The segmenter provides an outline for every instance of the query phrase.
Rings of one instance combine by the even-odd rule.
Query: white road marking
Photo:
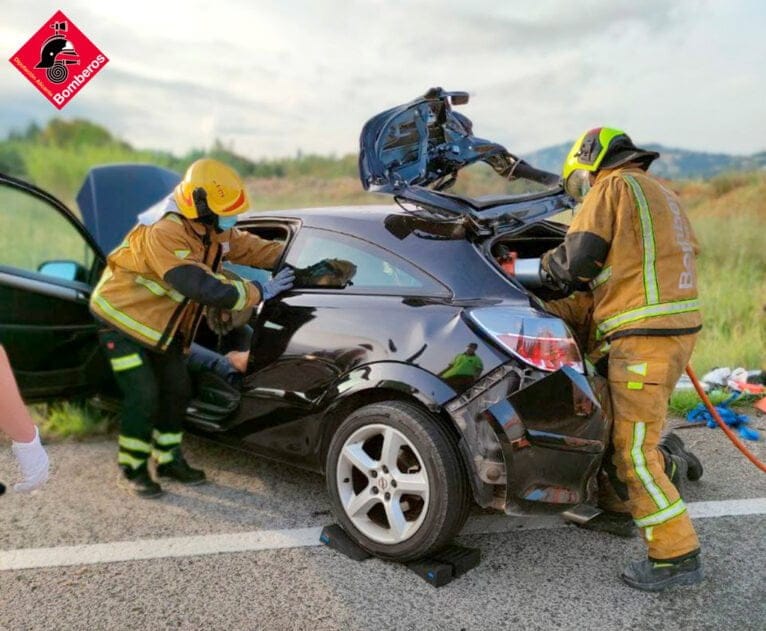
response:
[[[709,518],[729,516],[766,514],[766,498],[752,498],[750,499],[742,499],[722,501],[706,501],[690,503],[687,505],[691,518]]]
[[[55,567],[192,556],[318,546],[322,527],[278,530],[265,530],[224,534],[202,535],[44,548],[32,548],[0,551],[0,571]],[[489,534],[510,532],[517,530],[548,529],[568,526],[559,516],[531,516],[517,517],[498,514],[477,516],[467,523],[462,534]],[[692,517],[698,519],[750,515],[766,515],[766,498],[698,502],[687,504]]]

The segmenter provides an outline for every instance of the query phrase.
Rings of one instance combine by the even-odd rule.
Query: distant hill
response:
[[[724,172],[760,170],[766,168],[766,151],[747,156],[700,152],[668,147],[658,144],[648,144],[645,148],[660,152],[661,156],[651,167],[651,172],[656,175],[671,179],[706,179]],[[574,141],[545,148],[521,156],[528,162],[538,168],[558,173],[568,152]]]

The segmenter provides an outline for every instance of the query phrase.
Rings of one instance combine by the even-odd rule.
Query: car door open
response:
[[[87,307],[91,289],[103,266],[103,254],[72,213],[65,205],[39,188],[0,173],[0,214],[4,227],[0,252],[0,341],[10,358],[21,392],[28,401],[86,394],[99,389],[110,373],[98,348],[96,324]]]

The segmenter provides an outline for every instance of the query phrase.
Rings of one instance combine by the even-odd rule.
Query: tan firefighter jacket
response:
[[[584,199],[581,210],[575,215],[563,243],[543,256],[542,267],[559,283],[570,288],[587,286],[593,291],[594,309],[593,316],[597,339],[609,339],[626,335],[676,335],[695,332],[701,328],[701,317],[697,291],[695,260],[699,247],[687,217],[674,193],[639,168],[627,166],[599,172],[593,186]]]
[[[261,289],[258,283],[229,279],[219,274],[223,260],[256,267],[273,268],[282,253],[283,244],[266,240],[237,229],[226,230],[220,233],[197,222],[189,221],[180,214],[169,212],[150,225],[137,225],[128,234],[125,239],[107,258],[107,266],[91,297],[90,306],[92,312],[98,319],[144,345],[159,351],[165,351],[177,333],[183,335],[186,346],[190,344],[201,316],[202,305],[212,305],[236,311],[255,305],[261,300]]]

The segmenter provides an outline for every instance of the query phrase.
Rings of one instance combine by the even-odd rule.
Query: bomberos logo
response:
[[[61,109],[108,63],[108,59],[77,27],[64,13],[58,10],[9,60],[56,108]]]

